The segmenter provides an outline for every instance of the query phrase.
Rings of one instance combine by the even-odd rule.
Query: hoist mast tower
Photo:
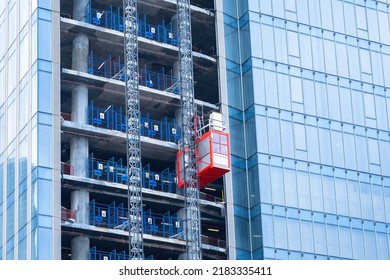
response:
[[[195,121],[196,110],[194,96],[193,64],[192,51],[191,18],[190,0],[177,0],[178,32],[178,39],[180,72],[179,76],[180,82],[181,106],[182,112],[182,160],[184,168],[185,211],[186,215],[184,228],[186,241],[187,253],[187,259],[192,260],[197,260],[201,259],[201,245],[200,222],[199,197],[199,193],[196,160],[196,145],[197,129]]]
[[[140,107],[138,63],[138,47],[137,6],[137,0],[123,0],[124,16],[124,43],[125,65],[125,87],[126,109],[127,128],[126,132],[127,136],[127,145],[128,183],[128,209],[129,243],[129,259],[134,260],[140,260],[144,259],[143,248],[142,205],[141,163],[140,117]]]

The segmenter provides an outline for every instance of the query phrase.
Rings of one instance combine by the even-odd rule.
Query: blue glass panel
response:
[[[371,184],[372,192],[372,202],[374,213],[374,219],[377,221],[385,221],[385,207],[383,199],[384,194],[382,190],[382,186],[373,184],[372,186]]]
[[[316,254],[322,254],[326,255],[327,254],[327,250],[325,229],[325,225],[321,223],[315,223],[313,224],[314,236],[314,242],[315,250]]]
[[[337,212],[339,215],[343,215],[347,216],[349,215],[348,198],[347,185],[345,180],[343,179],[335,178],[335,191],[337,207]]]
[[[271,179],[272,193],[273,203],[277,205],[284,205],[285,203],[285,194],[284,187],[283,172],[281,168],[276,167],[272,167],[270,168],[271,174]]]
[[[293,141],[290,140],[294,138],[293,137],[292,123],[287,121],[282,121],[280,122],[281,128],[282,150],[282,154],[284,157],[293,158],[294,156],[294,152]]]
[[[371,55],[372,63],[371,67],[372,67],[373,78],[373,82],[376,84],[380,85],[384,85],[382,61],[380,53],[372,51],[371,50]]]
[[[300,230],[299,220],[293,219],[288,219],[287,221],[288,241],[288,248],[291,250],[297,251],[301,251],[301,247]]]
[[[255,22],[251,22],[250,25],[250,41],[251,45],[250,50],[251,48],[251,53],[252,57],[255,57],[262,58],[262,49],[263,49],[261,37],[260,35],[261,33],[260,27],[261,29],[260,23]]]
[[[52,26],[51,22],[44,20],[38,20],[38,56],[40,59],[51,60],[51,45],[52,47],[51,40],[51,26]]]
[[[274,28],[275,44],[276,61],[283,63],[287,63],[288,61],[288,56],[287,58],[288,53],[287,46],[287,40],[286,33],[285,29],[278,28]]]
[[[7,196],[11,195],[15,190],[15,168],[16,170],[15,163],[15,152],[13,152],[8,156],[7,165]]]
[[[346,33],[355,36],[356,34],[355,13],[353,12],[354,10],[354,5],[350,3],[346,2],[343,2],[344,13],[346,29]]]
[[[319,136],[321,163],[328,165],[332,165],[332,153],[330,137],[330,131],[325,129],[320,128],[318,131],[319,135]]]
[[[249,223],[248,219],[238,218],[240,217],[235,216],[234,221],[235,225],[235,229],[236,243],[237,248],[245,250],[250,250],[250,244],[249,227]]]
[[[259,215],[252,219],[251,220],[251,237],[252,241],[251,246],[251,250],[254,251],[261,248],[263,246],[262,237],[262,229],[261,216]]]
[[[42,125],[38,125],[38,142],[38,165],[47,167],[51,167],[52,165],[52,157],[51,150],[52,145],[51,136],[52,130],[51,126]]]
[[[321,176],[316,174],[310,174],[310,183],[311,195],[312,205],[312,209],[316,211],[323,211],[323,194],[322,189]]]
[[[275,243],[275,247],[278,248],[283,248],[287,249],[287,228],[286,219],[284,218],[278,217],[274,217],[274,225]]]
[[[23,182],[19,184],[19,193],[18,212],[18,229],[21,229],[27,222],[27,182],[25,179]]]
[[[262,236],[263,242],[263,246],[274,247],[274,231],[273,220],[272,216],[268,215],[262,215],[262,232],[263,238]]]
[[[373,205],[372,206],[371,190],[370,185],[366,183],[362,183],[361,181],[360,186],[360,196],[362,213],[362,217],[365,219],[373,219],[373,213],[372,209]]]
[[[267,260],[267,259],[270,260],[275,260],[276,258],[275,254],[275,250],[272,248],[264,248],[264,259]]]
[[[243,91],[246,92],[254,92],[253,89],[254,89],[253,80],[252,70],[249,70],[243,74],[242,80],[243,86]],[[254,101],[254,100],[257,96],[257,95],[261,95],[261,91],[256,94],[256,97],[252,94],[244,94],[243,96],[244,100],[245,110],[249,107],[253,105]]]
[[[238,17],[242,17],[244,14],[248,12],[248,2],[246,1],[238,1]]]
[[[240,109],[242,108],[242,100],[240,92],[241,82],[241,80],[238,74],[233,72],[228,69],[227,70],[227,77],[228,91],[228,95],[229,105],[237,108]]]
[[[291,110],[291,100],[290,87],[289,76],[278,72],[277,79],[278,95],[280,108],[287,110]]]
[[[376,233],[377,246],[378,250],[378,259],[387,260],[390,258],[390,253],[389,246],[388,244],[386,235],[382,233]]]
[[[38,192],[37,196],[38,212],[40,214],[48,215],[52,215],[52,182],[47,180],[40,180],[42,179],[38,180],[37,192]]]
[[[269,118],[268,121],[268,133],[269,153],[275,155],[281,155],[281,143],[280,134],[281,136],[280,129],[279,120],[271,118]]]
[[[307,173],[305,172],[297,172],[296,176],[297,176],[298,197],[299,201],[299,208],[304,209],[311,209],[310,190],[309,177]]]
[[[6,244],[6,259],[9,260],[13,260],[15,259],[14,254],[15,250],[14,252],[14,245],[15,247],[14,241],[14,237],[13,237],[7,241]]]
[[[250,202],[250,207],[252,207],[260,202],[259,187],[259,173],[258,166],[257,164],[248,169],[248,183]],[[257,163],[257,158],[255,154],[254,158]]]
[[[355,139],[354,135],[347,133],[345,133],[343,134],[345,146],[344,153],[345,151],[345,164],[347,168],[351,169],[356,170],[357,167],[355,147]]]
[[[237,5],[236,0],[231,0],[233,1],[229,1],[225,3],[224,2],[223,9],[224,13],[225,13],[233,17],[236,17],[237,15]]]
[[[4,184],[4,171],[3,156],[0,156],[0,205],[3,201],[3,196],[4,190],[3,192]],[[0,224],[1,226],[1,222]]]
[[[333,162],[334,165],[337,166],[343,167],[344,165],[344,148],[343,137],[341,133],[336,131],[331,131],[332,150]]]
[[[38,232],[38,240],[37,245],[38,255],[38,259],[43,260],[48,260],[52,258],[52,230],[44,228],[37,228]]]
[[[0,260],[2,259],[1,256],[3,244],[3,219],[4,221],[3,217],[3,213],[1,212],[3,212],[2,208],[3,210],[3,205],[4,204],[0,203],[0,226],[1,224],[0,229],[0,241],[1,239],[0,244]]]
[[[12,199],[8,198],[7,203],[7,207],[6,212],[7,210],[6,221],[6,240],[8,240],[12,237],[14,236],[15,232],[14,228],[15,224],[15,206],[14,199],[10,200]]]
[[[364,243],[363,232],[360,230],[352,229],[351,234],[352,232],[352,238],[353,254],[353,258],[356,259],[364,259]]]
[[[18,237],[18,259],[21,260],[26,260],[27,258],[27,227],[23,227],[19,232]]]
[[[386,13],[379,11],[378,12],[379,27],[380,39],[381,39],[380,41],[388,45],[390,44],[390,34],[388,17],[387,13]]]
[[[239,260],[249,260],[251,259],[251,255],[250,251],[246,250],[238,249],[236,249],[236,259]]]
[[[298,17],[298,21],[304,23],[309,24],[308,3],[307,2],[307,1],[299,1],[295,4],[298,6],[296,6]],[[266,0],[265,2],[267,2]]]
[[[263,44],[263,58],[269,60],[275,60],[274,40],[274,36],[273,29],[271,26],[266,25],[262,25],[261,27],[262,37],[262,41],[264,42],[268,42],[267,44]]]
[[[239,49],[241,49],[241,61],[246,61],[251,55],[251,41],[250,37],[249,24],[247,24],[240,28],[240,42],[242,46],[246,46]],[[262,46],[256,46],[256,48],[260,47]]]
[[[313,226],[312,222],[302,221],[301,222],[301,226],[300,231],[301,229],[302,250],[304,252],[313,252],[314,250],[314,241],[313,230]]]
[[[323,40],[324,45],[325,63],[326,68],[326,72],[330,74],[336,75],[337,73],[336,65],[337,65],[336,61],[335,46],[333,41],[325,40]]]
[[[288,169],[284,169],[284,180],[285,196],[285,200],[286,206],[294,207],[298,207],[298,199],[297,192],[296,179],[296,175],[295,170]]]
[[[328,108],[327,91],[326,84],[325,84],[321,82],[316,82],[315,85],[316,103],[316,107],[318,116],[325,118],[328,118]]]
[[[328,255],[333,256],[339,256],[339,245],[338,230],[337,226],[329,225],[327,225],[326,228],[327,245]]]
[[[39,94],[38,99],[38,110],[41,112],[45,112],[50,113],[51,111],[51,91],[52,93],[51,86],[51,73],[40,71],[38,73],[38,90]]]
[[[272,71],[264,71],[265,90],[266,96],[266,104],[271,107],[277,108],[278,106],[278,99],[277,84],[276,73]]]
[[[238,63],[240,61],[239,58],[239,48],[236,47],[239,43],[237,25],[237,20],[225,14],[224,17],[225,26],[224,24],[225,33],[225,42],[227,42],[225,52],[226,50],[226,58]]]

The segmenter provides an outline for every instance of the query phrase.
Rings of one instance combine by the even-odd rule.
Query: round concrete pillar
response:
[[[87,124],[87,120],[88,98],[88,88],[84,85],[78,85],[72,89],[71,110],[71,120],[80,124]]]
[[[84,236],[80,236],[72,239],[71,244],[71,259],[74,260],[89,260],[90,258],[90,240],[88,237]]]
[[[72,58],[72,69],[75,70],[83,72],[88,72],[88,62],[89,44],[89,40],[87,36],[87,35],[81,33],[76,36],[73,41]]]
[[[86,17],[87,7],[89,4],[89,0],[73,0],[73,19],[79,21],[86,22]]]
[[[88,213],[89,203],[89,192],[88,192],[84,190],[78,190],[71,192],[71,209],[75,214],[76,223],[85,224],[89,224],[88,217],[89,217]]]
[[[70,140],[70,163],[73,168],[74,166],[74,174],[75,176],[84,177],[88,177],[88,154],[89,146],[88,139],[80,137],[75,137]]]

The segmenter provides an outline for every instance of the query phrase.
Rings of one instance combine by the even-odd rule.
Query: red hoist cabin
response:
[[[230,171],[231,169],[229,135],[225,131],[222,120],[222,115],[219,113],[212,112],[209,117],[209,124],[201,129],[199,131],[196,142],[197,174],[199,182],[199,188],[203,188],[208,184],[214,181]],[[178,187],[180,188],[184,188],[184,172],[182,160],[183,151],[181,149],[177,154],[176,166]]]

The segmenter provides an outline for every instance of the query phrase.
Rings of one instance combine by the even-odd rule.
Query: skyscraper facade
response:
[[[125,92],[123,0],[5,0],[0,3],[0,259],[74,259],[113,260],[129,258],[129,240],[128,183],[126,133],[127,128]],[[184,230],[185,214],[184,192],[177,187],[175,164],[181,132],[180,90],[178,86],[180,77],[177,24],[177,6],[175,1],[168,0],[154,1],[137,1],[138,45],[138,71],[141,116],[139,125],[142,168],[139,174],[142,184],[142,207],[143,251],[145,259],[185,259],[186,243]],[[211,1],[191,0],[193,59],[197,114],[206,116],[219,110],[218,84],[214,6]],[[219,180],[203,189],[200,194],[201,231],[202,257],[206,259],[226,259],[225,220],[222,201],[223,181]]]
[[[54,30],[59,28],[59,5],[53,1],[13,1],[0,1],[0,178],[0,259],[53,259],[60,257],[60,209],[55,205],[60,205],[60,171],[59,88],[59,33]]]
[[[231,177],[226,176],[229,252],[231,258],[242,259],[390,259],[390,161],[390,99],[389,95],[390,69],[389,1],[316,0],[288,1],[237,0],[233,1],[218,1],[220,14],[218,24],[221,83],[226,82],[226,95],[222,100],[231,136],[232,166]]]

